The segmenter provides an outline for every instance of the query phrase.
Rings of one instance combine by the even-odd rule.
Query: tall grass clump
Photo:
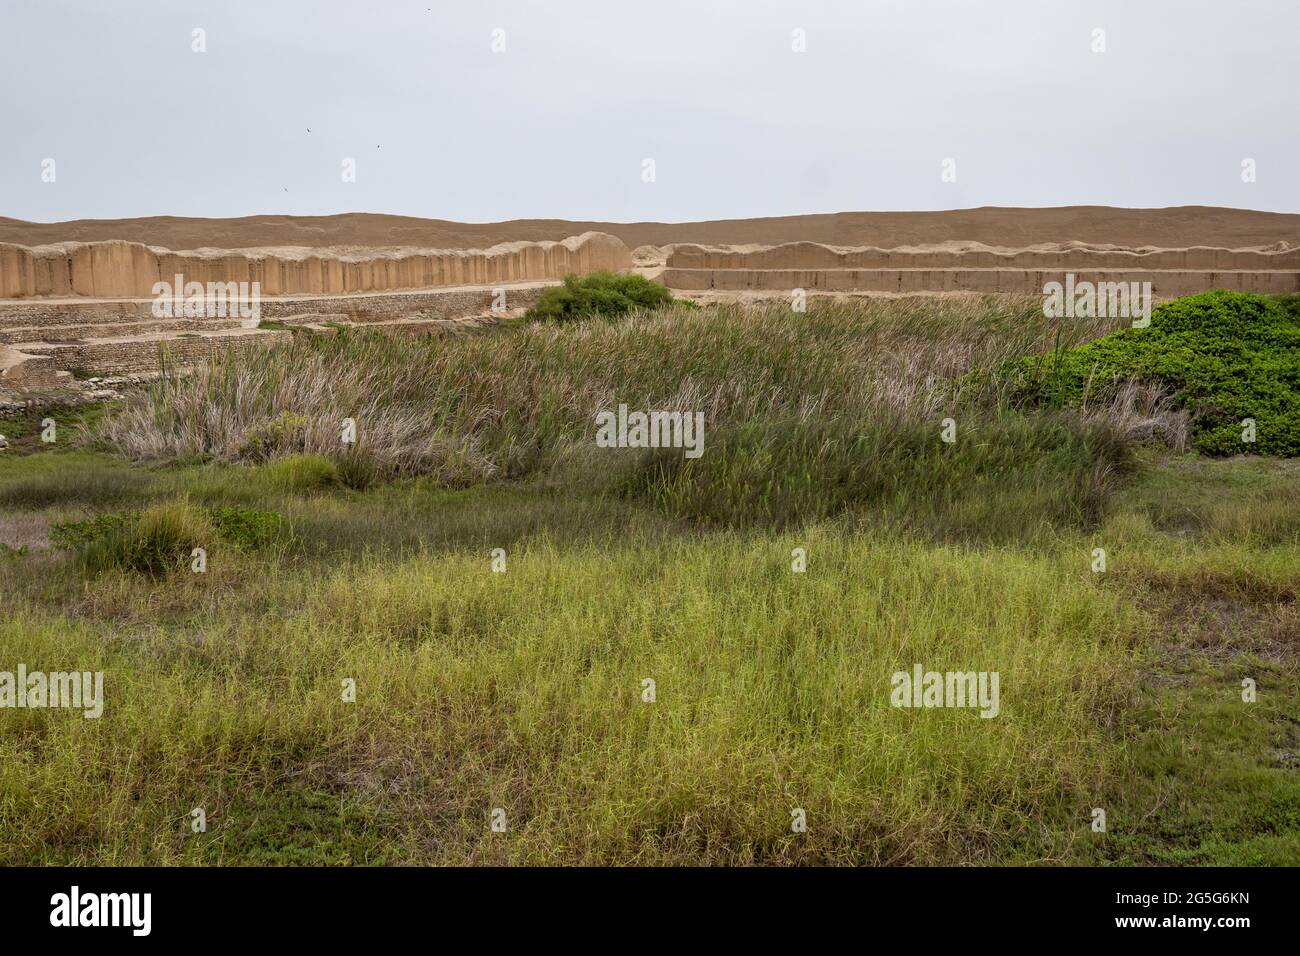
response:
[[[190,561],[195,548],[210,548],[217,535],[212,524],[201,511],[183,502],[169,502],[153,506],[126,520],[104,525],[104,533],[89,535],[82,545],[80,555],[85,571],[92,575],[111,570],[125,570],[157,576],[181,569]]]
[[[938,441],[935,424],[906,419],[855,424],[842,420],[802,423],[794,419],[736,425],[714,436],[711,452],[695,460],[663,451],[647,457],[648,466],[630,476],[627,487],[654,500],[672,514],[729,525],[789,526],[851,513],[874,525],[885,525],[953,536],[1006,540],[1027,538],[1051,525],[1086,526],[1099,522],[1111,491],[1136,468],[1131,441],[1111,420],[1066,414],[1025,416],[984,413],[961,417],[962,438],[952,445]]]
[[[341,483],[342,479],[338,465],[322,455],[306,453],[293,455],[273,461],[266,466],[266,477],[274,488],[294,493],[302,493],[323,490]]]
[[[111,570],[122,570],[157,576],[177,570],[189,564],[195,549],[210,550],[220,541],[240,550],[253,550],[287,540],[289,529],[279,513],[231,505],[201,509],[183,498],[156,503],[143,511],[102,512],[85,519],[56,523],[50,527],[49,538],[56,547],[77,553],[83,570],[91,576]]]

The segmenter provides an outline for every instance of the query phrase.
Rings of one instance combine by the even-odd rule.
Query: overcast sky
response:
[[[166,215],[211,216],[380,212],[469,221],[533,218],[673,221],[841,211],[1089,204],[1154,207],[1197,203],[1300,213],[1300,3],[1291,0],[534,0],[0,0],[0,214],[38,221]],[[1242,161],[1254,159],[1257,182],[1242,182]],[[343,159],[355,159],[356,182],[343,182]],[[946,158],[955,160],[956,182],[941,181]],[[205,31],[206,52],[193,52],[195,28]],[[41,181],[44,160],[54,159],[54,183]],[[1096,28],[1104,30],[1105,52],[1094,52]],[[645,159],[654,160],[654,182],[644,182]]]

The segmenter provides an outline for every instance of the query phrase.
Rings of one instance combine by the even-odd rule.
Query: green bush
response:
[[[622,315],[637,309],[652,308],[674,302],[673,296],[667,287],[651,282],[639,274],[617,274],[606,272],[598,272],[582,277],[570,275],[565,278],[562,285],[547,289],[525,316],[528,320],[562,321],[582,317],[598,315],[613,316]]]
[[[1271,297],[1290,315],[1298,321],[1300,321],[1300,293],[1296,294],[1280,295]]]
[[[1014,397],[1066,406],[1101,399],[1130,378],[1169,388],[1175,403],[1191,412],[1193,445],[1206,454],[1221,455],[1248,453],[1286,457],[1300,456],[1300,297],[1272,297],[1225,291],[1215,291],[1184,297],[1154,309],[1149,328],[1124,329],[1090,343],[1020,360],[1005,368]],[[1243,419],[1255,419],[1256,442],[1243,442]]]
[[[207,510],[206,514],[219,536],[240,549],[249,550],[263,547],[278,538],[284,526],[283,518],[276,512],[262,511],[244,507],[227,506]]]
[[[120,513],[104,512],[84,520],[52,524],[49,533],[49,540],[57,547],[70,550],[80,550],[98,540],[120,532],[134,524],[139,518],[139,512],[126,512]]]

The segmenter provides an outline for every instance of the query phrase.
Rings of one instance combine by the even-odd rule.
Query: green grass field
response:
[[[1186,421],[1156,385],[1133,382],[1102,406],[1024,405],[978,372],[1113,331],[1102,319],[1062,330],[1032,302],[928,299],[789,310],[665,307],[620,318],[540,323],[414,343],[352,335],[305,335],[256,355],[170,376],[123,406],[60,418],[59,442],[41,444],[35,420],[3,423],[12,445],[0,459],[0,669],[104,671],[103,717],[56,709],[0,709],[0,864],[1292,864],[1300,853],[1300,460],[1186,453]],[[706,412],[705,454],[595,447],[591,415],[616,403]],[[999,673],[1000,711],[891,707],[891,676],[918,663],[931,670]],[[355,419],[358,442],[339,445],[342,419]],[[206,571],[191,571],[192,548],[206,550]],[[944,418],[955,421],[956,442],[941,440]]]

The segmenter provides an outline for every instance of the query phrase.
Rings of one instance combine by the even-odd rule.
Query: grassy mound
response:
[[[1155,308],[1149,328],[1129,328],[1075,348],[1058,348],[1044,355],[1027,358],[1008,367],[1015,392],[1028,399],[1073,406],[1105,398],[1132,378],[1169,389],[1175,403],[1191,412],[1192,442],[1198,450],[1212,455],[1257,454],[1290,457],[1300,455],[1300,297],[1269,297],[1220,290],[1182,298]],[[1243,440],[1245,418],[1255,420],[1255,442]]]
[[[796,317],[785,307],[692,309],[669,306],[634,314],[619,322],[528,323],[493,335],[413,341],[369,334],[304,338],[239,357],[227,356],[163,381],[103,425],[105,444],[136,459],[266,462],[281,485],[302,490],[333,483],[362,488],[373,478],[427,476],[448,487],[470,487],[484,482],[534,480],[653,501],[672,515],[715,525],[784,527],[856,511],[873,522],[939,527],[962,511],[961,526],[1051,525],[1063,518],[1094,520],[1106,493],[1125,473],[1128,419],[1106,408],[1009,411],[997,391],[966,383],[972,370],[993,368],[1052,343],[1057,331],[1033,301],[918,301],[828,304]],[[679,449],[597,448],[595,415],[622,403],[633,409],[686,411],[704,416],[704,457],[687,461]],[[981,500],[1007,518],[986,522],[968,512]],[[340,444],[339,424],[350,417],[358,426],[355,444]],[[1101,335],[1114,326],[1100,322],[1076,327],[1079,335]],[[951,445],[941,438],[942,421],[954,419],[958,437]]]
[[[640,275],[599,272],[584,276],[568,275],[562,285],[546,290],[538,301],[524,316],[529,320],[560,321],[596,315],[616,316],[626,314],[636,309],[652,308],[673,302],[674,298],[666,287],[649,281]]]

